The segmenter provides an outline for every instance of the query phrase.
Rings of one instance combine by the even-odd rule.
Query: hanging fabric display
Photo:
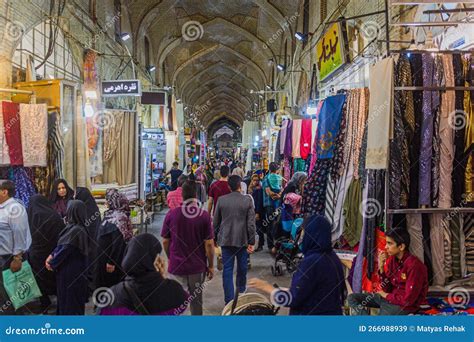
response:
[[[317,157],[323,159],[328,159],[333,157],[335,141],[339,131],[343,106],[346,98],[346,94],[341,94],[333,96],[327,98],[324,103],[319,116],[318,129],[318,142]]]
[[[120,135],[122,128],[124,116],[124,112],[120,111],[108,111],[109,115],[114,119],[103,129],[103,161],[106,162],[110,160],[114,154],[118,145]]]
[[[291,158],[293,150],[292,151],[292,146],[293,126],[293,121],[289,120],[288,123],[286,133],[285,145],[284,150],[284,156],[287,158]]]
[[[301,138],[302,126],[302,119],[292,120],[293,125],[292,140],[292,157],[295,158],[301,158],[301,154],[300,151],[301,147],[300,142]]]
[[[8,150],[9,154],[10,162],[12,166],[19,166],[23,165],[22,145],[21,136],[21,126],[19,114],[19,104],[6,101],[2,101],[2,109],[4,129],[6,139],[8,146]]]
[[[22,146],[23,164],[25,167],[38,166],[47,167],[47,152],[48,130],[48,119],[47,104],[20,104],[20,111],[21,133]]]
[[[302,121],[301,136],[300,147],[300,154],[302,159],[306,160],[308,157],[311,151],[312,128],[312,126],[313,121],[310,119],[305,119],[303,120]]]
[[[0,166],[3,165],[9,165],[10,161],[8,145],[5,134],[5,128],[3,120],[3,106],[0,106]]]
[[[388,165],[388,150],[390,134],[392,113],[392,108],[391,104],[393,81],[393,58],[386,58],[371,66],[369,71],[370,75],[370,81],[369,90],[371,100],[369,104],[368,125],[369,123],[367,147],[366,164],[367,169],[386,169]]]

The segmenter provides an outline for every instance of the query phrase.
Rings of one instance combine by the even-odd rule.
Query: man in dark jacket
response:
[[[223,279],[225,298],[226,303],[230,302],[234,296],[233,272],[234,262],[235,258],[237,261],[237,275],[236,284],[240,292],[244,292],[246,288],[246,282],[248,253],[253,253],[256,233],[254,204],[251,196],[241,194],[241,177],[234,175],[229,178],[228,183],[232,192],[219,198],[216,208],[213,222],[217,239],[217,244],[222,247],[223,269]]]

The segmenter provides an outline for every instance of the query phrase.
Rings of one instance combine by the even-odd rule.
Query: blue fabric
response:
[[[304,224],[305,230],[302,246],[304,257],[293,277],[290,291],[292,295],[292,301],[290,304],[290,315],[342,315],[342,308],[345,292],[345,283],[342,264],[332,248],[331,241],[331,225],[325,217],[316,215],[306,220]]]
[[[324,102],[319,116],[318,131],[317,157],[321,159],[328,159],[333,158],[336,139],[339,132],[343,106],[345,102],[346,96],[345,94],[340,94],[326,98]]]
[[[239,289],[240,294],[241,293],[245,292],[246,288],[247,266],[248,258],[247,247],[222,247],[223,271],[223,283],[225,299],[226,304],[233,300],[235,295],[234,291],[233,274],[234,264],[234,260],[238,261],[237,262],[237,269],[236,284]]]

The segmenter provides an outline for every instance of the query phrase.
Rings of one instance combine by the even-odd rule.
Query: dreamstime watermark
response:
[[[190,219],[194,219],[202,215],[203,213],[202,206],[203,208],[203,203],[202,203],[198,200],[194,198],[193,198],[185,200],[182,204],[181,207],[182,212],[185,217]]]
[[[202,293],[209,283],[209,281],[205,281],[202,283],[195,283],[195,285],[196,289],[189,296],[179,307],[174,310],[174,315],[178,315],[182,314],[193,301]]]
[[[99,307],[97,308],[102,308],[106,307],[110,305],[115,302],[115,297],[113,292],[110,288],[106,287],[100,287],[95,290],[92,295],[92,300],[95,306]]]
[[[274,114],[273,120],[271,120],[271,128],[274,129],[280,128],[283,120],[286,118],[291,118],[292,116],[290,112],[290,111],[283,109],[278,109]],[[282,118],[282,121],[280,122],[279,118]]]
[[[204,105],[200,106],[196,106],[195,116],[199,117],[209,110],[211,105],[211,101],[209,99]]]
[[[85,335],[85,329],[81,328],[64,328],[66,329],[58,328],[52,328],[50,323],[45,323],[44,327],[38,328],[17,328],[10,326],[5,329],[5,334],[8,335]]]
[[[468,202],[470,202],[474,201],[474,193],[470,193],[466,195],[465,193],[461,195],[463,199],[459,206],[455,208],[446,215],[443,221],[445,222],[447,221],[451,221],[454,217],[458,215],[460,211],[460,209],[466,206]]]
[[[11,42],[15,41],[22,37],[26,29],[25,25],[19,21],[11,21],[6,24],[3,38]]]
[[[101,110],[96,112],[92,118],[92,125],[96,128],[102,130],[114,127],[115,125],[115,116],[112,111]]]
[[[283,209],[283,206],[281,206],[279,207],[269,215],[266,215],[265,218],[262,223],[263,226],[266,227],[271,224],[274,220],[276,220],[281,213]]]
[[[359,25],[358,28],[360,32],[364,38],[370,41],[376,39],[378,39],[381,33],[381,28],[380,24],[375,21],[366,21]]]
[[[195,41],[201,39],[204,33],[204,29],[202,25],[202,24],[197,21],[191,20],[183,24],[182,29],[182,35],[184,39],[185,40],[191,42],[191,41]]]
[[[289,29],[290,25],[294,23],[299,16],[300,14],[296,11],[295,14],[289,18],[285,16],[285,22],[283,23],[283,27],[282,27],[275,32],[263,45],[263,49],[268,49],[270,45],[274,43],[277,39]]]
[[[362,201],[359,207],[359,211],[362,215],[363,217],[367,219],[371,219],[376,217],[380,215],[383,211],[381,203],[377,200],[372,198],[368,198],[368,199]]]
[[[451,112],[448,117],[448,123],[451,128],[455,130],[461,130],[465,128],[466,128],[468,122],[467,121],[467,114],[465,111],[461,110],[456,110],[452,112]]]
[[[449,302],[453,307],[458,308],[463,308],[467,306],[470,302],[470,294],[468,290],[466,288],[462,287],[455,287],[449,291],[448,298]]]
[[[16,289],[15,294],[0,307],[0,313],[6,312],[13,304],[13,301],[19,300],[17,299],[23,300],[26,296],[31,290],[32,283],[28,281],[24,282],[21,282],[21,285]]]
[[[26,214],[23,205],[15,200],[12,204],[7,207],[7,212],[10,219],[16,219],[20,217],[24,214]]]
[[[271,292],[270,299],[272,305],[279,307],[283,307],[288,306],[292,303],[293,299],[291,292],[287,289],[281,288],[276,288]]]

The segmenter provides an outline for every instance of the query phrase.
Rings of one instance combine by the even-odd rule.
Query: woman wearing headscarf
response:
[[[120,282],[123,277],[123,273],[120,266],[121,265],[127,242],[133,237],[132,228],[129,216],[130,212],[129,202],[125,195],[121,193],[116,189],[108,189],[106,192],[106,205],[108,208],[104,215],[104,220],[99,228],[98,239],[98,245],[96,271],[95,284],[96,288],[103,287],[110,287]]]
[[[63,219],[66,218],[67,207],[68,201],[72,200],[74,196],[74,192],[69,186],[65,179],[56,179],[53,184],[52,190],[49,198],[53,205],[53,207],[56,211]]]
[[[304,172],[296,172],[293,176],[290,181],[285,188],[282,194],[283,202],[282,202],[281,225],[282,230],[277,232],[275,239],[284,235],[289,235],[291,231],[293,223],[296,217],[301,214],[302,195],[305,182],[307,178],[307,174]]]
[[[263,250],[264,242],[265,241],[264,234],[264,230],[263,223],[265,211],[263,204],[263,191],[259,175],[253,174],[251,178],[248,189],[248,193],[252,196],[255,210],[256,226],[257,233],[259,237],[257,250],[256,248],[256,252]]]
[[[56,272],[57,290],[57,299],[58,297],[57,312],[58,315],[84,315],[87,298],[87,290],[88,242],[89,240],[85,224],[87,217],[87,210],[85,205],[82,201],[76,200],[72,200],[68,202],[67,213],[67,225],[60,234],[58,244],[51,255],[47,259],[45,265],[48,270]]]
[[[186,303],[188,296],[180,284],[174,280],[166,279],[166,269],[164,261],[159,255],[162,250],[162,246],[158,240],[154,235],[145,233],[137,236],[132,239],[128,245],[126,251],[122,264],[122,268],[126,275],[125,279],[118,284],[112,287],[114,301],[110,306],[106,307],[101,310],[101,315],[178,315],[185,311],[187,307]]]
[[[331,224],[324,216],[314,215],[305,220],[304,225],[305,232],[302,243],[302,250],[304,257],[293,276],[290,289],[276,289],[270,284],[265,281],[256,278],[249,280],[249,286],[270,294],[275,302],[290,307],[290,315],[342,315],[342,308],[345,296],[345,279],[341,262],[332,248],[331,239]],[[283,297],[284,303],[280,302]]]
[[[91,290],[94,290],[94,284],[95,266],[97,263],[97,247],[98,249],[97,238],[99,229],[101,222],[101,216],[100,211],[93,196],[88,188],[82,187],[76,187],[75,200],[81,200],[86,205],[87,213],[87,217],[85,225],[86,229],[88,233],[89,241],[88,243],[89,247],[89,266],[87,274]]]
[[[201,203],[205,203],[207,202],[207,198],[206,187],[205,185],[207,181],[204,174],[201,172],[201,168],[199,168],[196,173],[191,172],[193,173],[190,174],[188,179],[195,182],[196,186],[196,197]]]
[[[33,271],[37,282],[43,296],[40,299],[42,311],[45,312],[51,303],[48,295],[56,295],[56,277],[54,273],[48,271],[45,267],[45,262],[48,257],[53,251],[57,245],[61,231],[65,228],[64,222],[57,212],[53,208],[49,200],[45,197],[41,195],[35,195],[30,198],[30,203],[28,209],[28,220],[32,241],[31,245],[28,252],[28,259]]]

